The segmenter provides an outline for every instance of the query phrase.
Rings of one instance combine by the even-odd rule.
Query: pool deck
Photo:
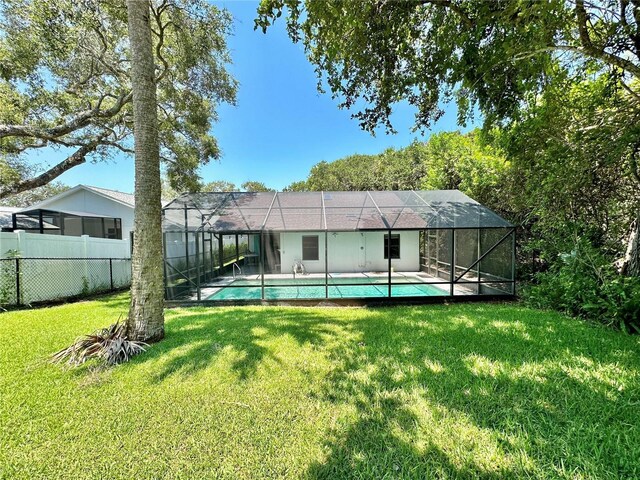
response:
[[[450,283],[444,279],[432,276],[424,272],[392,272],[391,277],[392,284],[404,284],[413,282],[431,284],[435,287],[443,291],[442,295],[446,296],[450,295]],[[243,275],[219,277],[216,281],[205,284],[201,286],[201,298],[207,298],[219,291],[222,287],[229,286],[236,280],[251,281],[261,282],[261,274],[253,274],[251,275]],[[328,279],[352,279],[354,284],[362,280],[380,279],[386,281],[388,277],[388,272],[359,272],[357,273],[332,273],[328,274]],[[264,274],[265,284],[272,280],[290,280],[292,284],[296,284],[296,280],[302,279],[306,280],[313,279],[317,279],[319,284],[324,285],[325,279],[325,273],[311,273],[302,275],[284,274]],[[455,284],[454,289],[454,295],[473,295],[475,292],[469,288],[460,284]],[[197,301],[197,294],[194,293],[191,297],[192,301]],[[261,283],[258,283],[254,286],[259,287]]]

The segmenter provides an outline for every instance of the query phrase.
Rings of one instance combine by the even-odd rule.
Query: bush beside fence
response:
[[[34,303],[55,301],[73,297],[78,297],[121,289],[129,286],[131,282],[131,260],[126,258],[2,258],[0,262],[0,306],[20,306]]]

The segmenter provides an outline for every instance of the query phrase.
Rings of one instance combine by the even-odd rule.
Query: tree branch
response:
[[[580,42],[584,48],[592,48],[593,46],[588,30],[588,17],[583,0],[576,0],[575,9],[579,34]]]
[[[419,3],[433,5],[443,7],[452,11],[458,15],[465,26],[469,28],[474,26],[474,22],[464,9],[453,1],[451,0],[423,0]]]
[[[40,175],[36,177],[22,181],[7,187],[0,188],[0,199],[45,185],[52,181],[66,171],[76,166],[86,162],[86,156],[97,149],[103,139],[99,138],[83,146],[64,160]]]
[[[632,152],[630,156],[630,161],[631,171],[636,181],[640,184],[640,173],[638,163],[638,156],[640,156],[640,141],[634,147]]]
[[[602,48],[594,45],[588,31],[588,25],[589,21],[587,12],[584,4],[584,0],[575,0],[575,8],[576,18],[580,43],[582,47],[581,51],[585,54],[595,59],[600,60],[608,64],[619,68],[630,73],[636,77],[640,78],[640,67],[627,59],[607,52]]]
[[[632,37],[637,50],[636,52],[636,56],[640,56],[640,3],[636,0],[632,0],[633,7],[632,14],[636,25],[635,32]]]
[[[621,80],[620,82],[624,89],[638,101],[640,101],[640,94],[639,94],[629,87],[625,82]]]
[[[96,107],[80,113],[66,123],[49,128],[38,128],[25,125],[0,125],[0,138],[11,137],[31,137],[46,140],[53,140],[89,125],[94,118],[109,118],[114,116],[120,112],[125,105],[131,101],[132,97],[131,91],[118,97],[114,106],[106,110],[101,110],[100,107],[103,99],[110,95],[105,95],[101,98]]]
[[[151,27],[151,31],[159,38],[155,48],[156,57],[163,63],[163,69],[156,79],[156,84],[161,81],[169,70],[169,64],[162,54],[162,49],[164,45],[164,34],[165,30],[172,22],[170,21],[163,25],[161,15],[168,5],[164,3],[157,9],[151,7],[151,11],[158,26],[158,33]]]

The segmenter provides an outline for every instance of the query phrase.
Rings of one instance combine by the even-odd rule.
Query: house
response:
[[[232,192],[184,194],[163,207],[163,219],[167,296],[168,300],[258,300],[479,295],[512,295],[515,287],[514,274],[515,227],[484,206],[457,190],[436,191],[304,192]]]
[[[0,232],[8,232],[13,231],[13,214],[21,210],[21,208],[4,206],[0,205]]]
[[[134,215],[134,195],[113,190],[85,185],[79,185],[52,197],[25,208],[19,209],[12,212],[12,224],[10,229],[6,226],[6,215],[1,215],[3,230],[24,230],[30,233],[37,233],[58,235],[75,236],[87,235],[91,237],[128,240],[133,229]]]

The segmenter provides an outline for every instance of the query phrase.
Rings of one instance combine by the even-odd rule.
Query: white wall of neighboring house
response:
[[[388,260],[384,258],[384,231],[378,232],[328,232],[328,272],[333,273],[342,273],[387,271],[388,265]],[[324,258],[324,232],[310,233],[282,233],[280,237],[281,261],[282,273],[290,273],[295,262],[302,259],[302,236],[311,235],[319,235],[319,261],[303,261],[306,271],[310,273],[321,273],[325,271]],[[402,272],[420,271],[419,246],[419,231],[396,231],[400,236],[400,259],[392,259],[392,268],[396,271]]]
[[[51,210],[56,210],[74,212],[87,212],[87,214],[95,214],[101,216],[120,218],[122,222],[122,239],[128,241],[130,237],[130,233],[133,229],[134,217],[134,208],[109,199],[95,193],[82,189],[63,197],[46,203],[46,207],[41,207]]]

